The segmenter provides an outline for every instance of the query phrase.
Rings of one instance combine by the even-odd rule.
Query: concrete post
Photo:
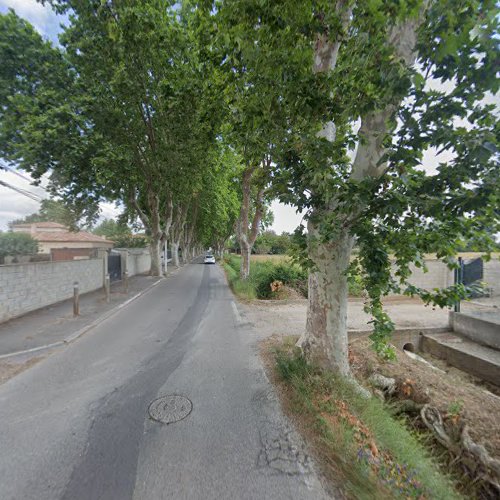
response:
[[[129,286],[129,278],[128,273],[126,270],[123,274],[123,281],[124,291],[127,295],[128,294]]]
[[[455,270],[455,278],[454,280],[455,284],[462,284],[463,282],[463,261],[462,257],[458,257],[458,263],[459,267]],[[461,305],[459,300],[454,306],[454,312],[455,312],[459,313],[461,309]]]
[[[109,303],[110,301],[110,278],[109,274],[106,274],[105,281],[105,286],[106,302]]]
[[[79,284],[78,282],[74,282],[73,291],[73,313],[74,317],[80,316],[79,315],[79,310],[80,312],[79,303]]]
[[[168,240],[165,240],[164,243],[163,251],[164,255],[164,274],[167,275],[168,265]]]

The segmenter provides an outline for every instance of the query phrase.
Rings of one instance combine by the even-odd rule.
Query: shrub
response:
[[[9,232],[7,233],[0,233],[0,262],[3,262],[4,257],[8,256],[31,255],[38,253],[38,243],[30,234],[18,232],[19,233]]]
[[[286,263],[272,264],[272,263],[257,271],[256,280],[256,293],[258,298],[271,298],[273,294],[271,286],[272,283],[278,281],[289,287],[293,288],[303,295],[307,297],[307,290],[304,295],[304,288],[303,283],[307,281],[307,272],[295,265]]]
[[[363,294],[365,289],[364,288],[363,282],[361,276],[357,275],[356,275],[349,277],[348,283],[349,289],[349,295],[352,296],[357,297],[361,297]]]
[[[280,282],[284,285],[295,290],[304,297],[308,297],[308,271],[295,264],[292,264],[286,261],[280,261],[276,263],[271,260],[252,261],[250,269],[250,277],[244,282],[240,282],[239,277],[241,257],[237,255],[228,255],[224,261],[229,283],[235,292],[242,290],[242,295],[248,298],[257,298],[261,299],[280,298],[282,294],[274,293],[271,285],[275,282]],[[361,277],[357,275],[349,278],[349,295],[359,297],[363,295],[364,288]]]

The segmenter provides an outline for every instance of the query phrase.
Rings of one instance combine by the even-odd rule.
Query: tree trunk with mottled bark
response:
[[[307,314],[306,329],[299,342],[307,358],[324,367],[345,376],[349,376],[347,324],[348,285],[346,272],[349,266],[350,257],[353,244],[353,239],[347,232],[339,237],[335,242],[323,243],[318,240],[319,233],[313,223],[309,221],[308,225],[309,239],[309,256],[316,266],[316,270],[309,273],[308,309]]]
[[[160,245],[163,235],[161,228],[160,217],[160,205],[158,196],[152,192],[147,193],[147,210],[149,211],[149,215],[143,210],[136,198],[134,193],[131,193],[130,198],[131,203],[145,227],[149,229],[151,233],[151,241],[150,245],[151,261],[150,274],[153,276],[161,276],[162,272],[161,266]]]
[[[150,274],[153,276],[161,276],[162,272],[161,267],[160,246],[160,242],[156,239],[151,238],[151,241],[149,246],[150,248],[151,261]]]
[[[172,265],[176,267],[180,267],[179,252],[179,242],[177,241],[171,241],[171,251]]]
[[[245,239],[241,239],[240,242],[241,258],[240,271],[240,275],[241,279],[247,279],[249,275],[250,271],[250,263],[251,247]]]
[[[243,173],[242,184],[242,202],[239,219],[237,225],[237,232],[239,240],[241,253],[240,278],[244,280],[248,278],[250,271],[250,254],[258,234],[260,225],[264,211],[264,186],[259,186],[255,199],[255,211],[250,228],[249,225],[251,199],[252,177],[257,168],[253,167],[247,167]],[[263,168],[269,168],[270,160],[267,159],[263,161]]]
[[[347,318],[348,294],[347,272],[354,240],[348,228],[342,229],[335,241],[322,242],[316,225],[322,216],[334,214],[336,200],[332,200],[323,210],[312,213],[308,225],[308,255],[318,268],[309,274],[309,294],[306,329],[298,343],[309,360],[313,361],[344,376],[349,377]],[[386,150],[383,143],[394,115],[402,100],[398,99],[379,110],[373,111],[361,117],[360,139],[352,170],[351,179],[358,181],[370,176],[381,176],[386,167],[382,160]],[[412,18],[392,26],[388,31],[388,41],[393,47],[396,55],[409,67],[415,62],[416,56],[414,49],[416,42],[416,34],[422,18]],[[341,41],[333,42],[321,34],[316,43],[313,72],[331,71],[335,68]],[[333,143],[336,136],[336,129],[333,121],[325,124],[318,135]],[[347,8],[341,17],[347,29],[351,11]],[[339,2],[336,8],[345,6],[345,2]]]

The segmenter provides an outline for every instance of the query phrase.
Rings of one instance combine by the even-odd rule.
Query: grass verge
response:
[[[451,499],[460,497],[453,488],[450,479],[440,473],[437,467],[415,435],[408,430],[402,420],[397,419],[383,403],[375,398],[367,400],[360,396],[350,384],[330,373],[309,365],[293,346],[295,339],[289,339],[286,343],[273,346],[275,361],[275,378],[286,395],[283,399],[289,412],[300,421],[299,428],[305,429],[306,439],[312,443],[312,447],[318,454],[325,473],[338,483],[340,478],[346,497],[358,499],[416,498]]]
[[[257,298],[254,284],[248,280],[244,281],[240,279],[239,271],[239,267],[236,267],[234,260],[229,260],[232,258],[227,258],[223,260],[222,264],[226,274],[228,282],[233,292],[240,298],[250,300]]]

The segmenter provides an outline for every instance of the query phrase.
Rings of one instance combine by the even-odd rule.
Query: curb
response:
[[[0,360],[2,360],[46,350],[64,345],[68,345],[76,340],[84,334],[117,313],[123,308],[149,291],[156,286],[166,278],[161,278],[143,290],[105,313],[94,321],[78,330],[68,337],[60,341],[45,345],[17,352],[0,355]]]

